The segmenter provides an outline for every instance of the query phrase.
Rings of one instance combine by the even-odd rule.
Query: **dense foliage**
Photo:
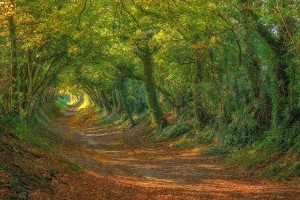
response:
[[[107,0],[96,1],[92,0],[45,1],[13,0],[1,0],[0,5],[0,88],[1,115],[19,115],[24,117],[33,115],[45,102],[54,100],[60,92],[65,91],[78,95],[86,94],[100,111],[109,115],[118,115],[130,120],[132,126],[136,124],[134,116],[146,112],[150,113],[154,124],[160,131],[173,123],[184,123],[179,130],[187,130],[186,125],[199,134],[210,133],[218,142],[227,146],[244,147],[261,141],[265,150],[282,152],[292,147],[299,153],[299,121],[300,117],[299,100],[299,64],[300,48],[299,14],[300,4],[298,0],[191,0],[187,1],[177,0],[170,1],[156,0],[147,1]],[[177,121],[168,119],[169,114],[177,117]]]

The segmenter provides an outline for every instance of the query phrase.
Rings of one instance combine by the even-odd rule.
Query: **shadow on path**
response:
[[[66,153],[71,157],[85,169],[91,171],[95,174],[117,182],[120,187],[125,186],[137,187],[136,193],[142,191],[148,193],[147,198],[142,197],[139,199],[300,199],[300,188],[297,186],[291,186],[282,184],[268,183],[259,183],[247,180],[242,177],[238,179],[227,173],[224,168],[224,164],[215,157],[207,156],[197,156],[197,151],[173,150],[164,143],[154,144],[145,140],[144,136],[140,135],[141,125],[129,130],[123,130],[117,127],[113,128],[105,129],[100,126],[89,127],[78,123],[74,116],[76,113],[76,107],[71,107],[65,114],[60,116],[56,119],[56,123],[60,128],[63,134],[73,143],[78,145],[78,150]]]

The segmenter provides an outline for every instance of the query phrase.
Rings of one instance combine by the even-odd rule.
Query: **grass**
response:
[[[211,145],[207,147],[207,149],[200,155],[212,155],[225,156],[229,154],[230,153],[229,149],[225,148],[221,146],[217,146]]]
[[[300,161],[299,155],[295,154],[288,153],[288,154],[282,157],[275,162],[273,163],[269,166],[267,168],[262,175],[267,178],[269,179],[283,181],[288,180],[292,177],[300,176]]]
[[[27,119],[12,117],[8,117],[7,120],[0,122],[5,125],[3,126],[9,127],[13,130],[12,131],[17,138],[22,141],[26,143],[29,143],[37,147],[39,147],[45,149],[49,149],[51,145],[46,141],[46,137],[44,137],[45,135],[39,133],[44,133],[48,131],[44,127],[44,125],[38,123],[37,119],[34,117]]]
[[[10,123],[5,125],[7,125],[12,128],[13,132],[18,139],[26,143],[29,143],[37,147],[47,150],[49,150],[53,144],[57,141],[62,137],[60,134],[58,129],[56,128],[54,123],[42,109],[39,109],[34,116],[27,118],[17,118],[13,117],[9,119]]]
[[[26,186],[18,177],[13,177],[10,182],[10,187],[14,189],[15,191],[15,195],[10,199],[23,200],[27,200],[28,198],[28,196]]]
[[[252,174],[270,179],[281,180],[288,179],[292,177],[300,176],[300,162],[298,157],[295,159],[292,153],[286,154],[289,150],[296,155],[300,155],[300,136],[297,136],[300,130],[300,123],[296,123],[289,127],[282,127],[279,129],[265,131],[268,129],[260,128],[252,114],[242,112],[235,114],[232,121],[227,121],[221,116],[217,120],[207,123],[202,129],[197,131],[192,128],[194,123],[190,123],[190,118],[185,119],[180,116],[169,126],[162,130],[153,131],[153,127],[150,123],[144,127],[143,132],[153,132],[150,138],[156,141],[171,141],[174,149],[195,149],[202,148],[201,155],[216,155],[224,157],[232,166],[240,168]],[[124,127],[129,127],[128,121],[123,121],[118,117],[107,116],[105,117],[98,115],[94,120],[99,124],[106,127],[114,126],[117,124]],[[88,112],[83,112],[79,115],[84,119],[92,118],[94,111],[88,110]],[[149,115],[144,115],[140,119],[149,119]],[[135,116],[135,120],[139,119],[139,116]]]
[[[256,124],[253,122],[248,131],[249,122],[245,123],[239,123],[239,119],[232,125],[227,127],[225,122],[219,122],[218,127],[215,123],[209,124],[200,131],[196,132],[193,130],[187,132],[181,131],[180,122],[159,132],[155,132],[155,137],[161,140],[176,139],[173,143],[173,147],[180,149],[195,149],[199,147],[203,148],[205,150],[200,152],[201,155],[215,155],[224,157],[230,166],[239,168],[246,173],[254,174],[258,177],[280,181],[290,180],[300,176],[300,142],[298,134],[300,129],[300,125],[296,124],[289,127],[273,130],[266,131],[257,136],[250,136],[256,134],[255,130]]]
[[[190,131],[191,128],[186,124],[184,123],[179,123],[177,124],[171,125],[162,130],[158,130],[154,132],[153,138],[160,141],[163,141],[171,139],[177,139],[179,138],[189,131]]]
[[[63,155],[61,155],[62,162],[70,166],[73,171],[82,172],[84,171],[82,167],[78,165],[75,161]]]
[[[294,153],[292,150],[286,153],[273,153],[256,149],[250,148],[250,150],[236,151],[238,152],[232,153],[227,155],[227,160],[231,165],[236,166],[243,169],[247,172],[262,177],[260,178],[265,178],[269,180],[282,181],[292,180],[295,176],[296,177],[300,176],[300,158],[299,154]]]
[[[119,123],[120,123],[120,118],[116,116],[105,116],[107,117],[103,117],[98,120],[98,123],[103,126],[106,127],[110,127],[115,125]]]
[[[55,102],[56,106],[58,109],[58,111],[63,113],[64,112],[65,112],[68,107],[68,105],[66,101],[64,99],[58,98]]]
[[[89,107],[81,109],[80,110],[76,115],[77,119],[78,119],[82,122],[86,123],[88,125],[101,125],[102,128],[110,128],[116,126],[126,128],[131,127],[131,124],[128,118],[127,119],[124,115],[120,116],[114,114],[108,115],[102,115],[100,110],[98,109],[94,106],[89,106]],[[150,116],[148,112],[143,112],[145,113],[141,113],[138,115],[134,115],[133,117],[136,124],[137,124],[147,119],[149,119]]]
[[[174,147],[181,149],[191,149],[196,148],[199,146],[210,144],[213,142],[213,136],[204,132],[201,132],[199,133],[192,130],[185,134],[176,141],[174,143]]]
[[[231,154],[229,158],[228,159],[230,162],[234,164],[235,163],[246,168],[246,170],[254,170],[265,167],[270,162],[274,159],[275,159],[274,156],[271,155],[266,153],[267,152],[258,152],[254,150],[250,150],[243,153],[240,152],[235,154]]]
[[[5,182],[9,191],[7,194],[9,199],[28,199],[27,190],[40,190],[51,191],[51,184],[47,178],[47,177],[56,175],[60,169],[60,171],[68,169],[81,172],[83,170],[73,161],[66,158],[64,159],[59,153],[54,151],[52,147],[59,144],[58,142],[62,137],[51,119],[58,112],[63,112],[66,108],[66,102],[60,99],[58,99],[54,104],[50,104],[40,109],[31,117],[18,117],[14,115],[8,115],[0,117],[0,148],[1,166],[2,174],[7,174],[8,178]]]
[[[45,151],[40,148],[23,141],[21,142],[16,135],[5,133],[1,134],[0,140],[1,146],[0,145],[1,153],[1,167],[4,173],[8,175],[9,179],[7,184],[12,193],[11,199],[27,199],[27,192],[29,188],[44,188],[46,181],[43,176],[45,170],[45,164],[41,167],[37,165],[45,163],[41,163],[41,151],[43,156],[46,155]]]

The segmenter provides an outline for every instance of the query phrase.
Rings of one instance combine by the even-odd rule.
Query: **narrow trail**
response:
[[[72,158],[85,169],[86,176],[78,180],[80,182],[71,186],[67,191],[68,195],[64,195],[65,199],[181,199],[295,199],[300,199],[300,187],[282,184],[268,183],[258,183],[242,177],[238,178],[225,170],[224,164],[215,157],[207,156],[198,156],[196,151],[186,150],[173,150],[165,143],[155,144],[147,141],[144,135],[139,134],[142,125],[129,130],[123,130],[117,127],[106,129],[97,126],[91,127],[80,124],[74,118],[75,111],[71,109],[64,115],[60,116],[56,119],[56,123],[64,135],[75,146],[71,152],[68,147],[62,151],[68,156]],[[61,195],[67,192],[62,188],[57,195]],[[54,196],[53,199],[58,198]]]

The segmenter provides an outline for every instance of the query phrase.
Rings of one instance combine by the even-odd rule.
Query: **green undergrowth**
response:
[[[55,151],[53,147],[59,144],[62,139],[62,137],[52,120],[56,113],[63,111],[66,107],[64,102],[60,100],[53,103],[50,103],[37,110],[33,116],[18,116],[10,114],[1,115],[0,120],[0,177],[4,176],[7,177],[5,181],[6,183],[7,193],[5,193],[5,199],[28,199],[28,190],[41,190],[52,193],[53,189],[50,182],[57,174],[63,172],[57,166],[60,161],[67,167],[76,171],[81,171],[80,167],[73,161],[63,157],[60,153]],[[2,197],[0,194],[0,200]]]
[[[292,124],[286,124],[275,127],[270,130],[265,132],[263,137],[252,144],[247,148],[240,150],[232,150],[231,154],[228,156],[228,160],[232,163],[236,163],[243,167],[247,170],[254,173],[255,172],[262,177],[270,179],[283,181],[292,179],[300,176],[299,170],[300,168],[300,153],[299,149],[300,145],[300,139],[299,135],[300,131],[300,122],[296,122]]]
[[[213,139],[212,135],[207,134],[205,135],[201,133],[197,133],[199,132],[192,130],[182,135],[179,139],[174,142],[174,146],[175,148],[184,149],[190,149],[197,148],[197,147],[213,143]]]
[[[195,149],[201,147],[205,151],[201,151],[201,155],[211,155],[224,157],[228,162],[230,166],[234,166],[241,169],[241,171],[250,174],[254,174],[258,177],[276,180],[278,181],[293,180],[300,176],[300,122],[289,118],[285,121],[275,127],[271,127],[267,124],[259,124],[255,114],[259,112],[254,109],[244,108],[232,114],[230,118],[224,115],[214,118],[203,125],[199,131],[190,125],[191,117],[179,116],[173,124],[163,130],[159,130],[154,132],[153,138],[159,141],[172,140],[172,146],[178,149]]]
[[[184,123],[179,123],[171,125],[161,130],[156,130],[153,135],[153,139],[157,140],[162,141],[173,139],[177,139],[181,137],[186,133],[191,130],[190,126]]]
[[[61,112],[61,113],[65,112],[68,107],[68,105],[66,101],[64,99],[58,98],[55,102],[56,105],[52,108],[57,109],[52,113],[56,113]]]
[[[206,120],[199,129],[195,127],[195,121],[192,114],[188,109],[172,121],[169,126],[161,130],[156,130],[149,122],[141,131],[146,133],[151,132],[151,139],[158,142],[169,141],[175,149],[203,149],[200,155],[215,155],[224,157],[230,165],[241,169],[241,172],[254,174],[258,177],[283,181],[292,179],[299,176],[300,160],[300,123],[295,120],[289,120],[285,121],[280,125],[271,128],[267,120],[265,124],[258,124],[258,114],[263,116],[263,110],[258,111],[256,107],[243,107],[230,115],[222,115]],[[108,116],[100,116],[95,109],[90,109],[79,112],[78,116],[83,120],[87,120],[94,117],[94,122],[105,127],[119,126],[130,127],[129,120],[124,120],[120,117]],[[150,120],[149,115],[145,115],[139,118],[145,120]],[[138,117],[134,120],[138,122]]]
[[[74,161],[74,160],[67,157],[63,155],[59,156],[61,157],[61,161],[65,164],[66,164],[71,167],[71,168],[73,171],[82,172],[84,171],[84,169]]]
[[[233,153],[227,156],[227,159],[229,163],[236,166],[245,171],[249,174],[254,174],[263,178],[279,181],[283,181],[292,180],[295,178],[300,176],[300,159],[299,155],[291,151],[281,154],[267,152],[256,149],[252,149]]]
[[[99,113],[101,113],[97,108],[93,107],[87,107],[89,108],[82,109],[76,114],[76,118],[80,121],[88,125],[92,125],[90,126],[96,125],[100,125],[103,127],[107,128],[112,127],[121,122],[121,118],[117,116],[109,115],[103,115]]]
[[[42,110],[46,113],[48,117],[53,118],[59,113],[64,113],[68,107],[68,105],[66,101],[63,99],[59,98],[55,100],[54,103],[47,104],[43,105]]]
[[[214,127],[211,129],[215,131],[213,138],[214,144],[203,153],[214,155],[222,155],[227,159],[228,163],[239,168],[246,173],[250,174],[254,174],[259,177],[278,181],[295,180],[300,176],[299,170],[300,164],[300,139],[299,135],[300,131],[300,123],[296,122],[291,124],[284,123],[268,130],[259,132],[251,126],[246,133],[242,133],[248,127],[248,123],[235,124],[234,127],[244,127],[240,129],[232,130],[232,134],[224,134],[224,132],[233,128],[231,127],[224,127],[223,133]],[[256,135],[251,138],[249,134]]]
[[[99,125],[104,128],[109,128],[117,126],[120,127],[124,128],[128,128],[132,126],[128,118],[126,118],[124,114],[117,115],[112,113],[111,115],[101,114],[102,112],[98,109],[97,108],[92,106],[93,107],[88,107],[84,109],[81,109],[76,115],[77,119],[82,122],[83,122],[88,125]],[[149,113],[145,112],[138,115],[134,115],[133,117],[136,124],[137,124],[145,120],[149,119]]]
[[[98,122],[101,126],[109,128],[121,123],[122,122],[120,117],[111,115],[110,116],[106,116],[102,117],[98,120]]]
[[[17,117],[12,115],[6,116],[0,120],[1,125],[11,130],[11,131],[18,139],[22,141],[33,145],[40,148],[46,149],[50,149],[53,143],[54,142],[62,138],[52,121],[45,112],[40,108],[33,116],[29,117]]]

